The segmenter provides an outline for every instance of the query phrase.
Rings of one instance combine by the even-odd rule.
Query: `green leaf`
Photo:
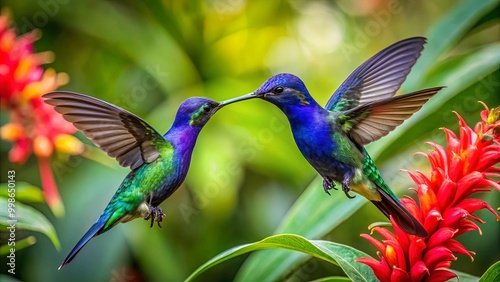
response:
[[[336,276],[332,276],[330,277],[326,277],[318,279],[311,281],[312,282],[338,282],[351,281],[350,279],[346,277]]]
[[[23,249],[32,245],[36,243],[36,238],[33,236],[29,236],[20,240],[16,240],[15,242],[15,246],[16,251]],[[15,247],[13,246],[10,246],[8,244],[0,246],[0,255],[4,256],[5,255],[9,254],[11,248]]]
[[[473,275],[466,273],[461,272],[456,270],[450,270],[458,276],[460,282],[478,282],[480,278]],[[449,281],[456,281],[456,279],[452,278],[454,279],[450,279]]]
[[[35,231],[45,234],[52,242],[58,251],[60,248],[60,244],[54,228],[51,222],[41,213],[35,209],[27,205],[25,205],[16,201],[16,202],[10,204],[15,206],[13,208],[15,212],[11,213],[7,208],[0,209],[0,230],[10,232],[10,227],[15,227],[15,230],[22,230],[20,229]],[[0,206],[9,207],[8,199],[1,197],[0,200]]]
[[[17,201],[28,202],[45,202],[41,189],[27,182],[17,181],[15,184],[15,197]],[[0,186],[0,197],[9,198],[8,192],[8,188],[9,188],[7,183],[2,183]]]
[[[486,0],[482,1],[472,0],[468,0],[461,3],[445,17],[441,21],[434,25],[433,29],[428,34],[428,42],[422,55],[413,68],[404,85],[404,89],[408,89],[415,90],[421,87],[427,74],[441,58],[441,56],[453,48],[456,44],[475,24],[481,20],[482,16],[487,15],[489,11],[494,10],[500,1],[498,0]]]
[[[289,233],[297,234],[309,238],[318,238],[326,234],[332,230],[347,219],[367,202],[363,197],[357,197],[352,199],[339,195],[328,197],[325,193],[321,184],[322,178],[317,176],[290,209],[277,229],[274,234]],[[307,257],[299,253],[291,254],[283,250],[275,249],[252,254],[245,262],[238,273],[236,279],[238,281],[243,281],[250,277],[263,281],[274,280],[293,266],[296,265]],[[261,261],[266,261],[265,265]]]
[[[498,261],[492,265],[481,277],[479,280],[479,282],[499,281],[500,281],[500,261]]]
[[[230,249],[218,255],[207,262],[190,275],[185,281],[191,281],[205,271],[225,261],[237,256],[253,251],[272,248],[278,248],[297,251],[307,254],[326,261],[341,267],[350,279],[354,281],[377,281],[371,269],[367,266],[363,264],[355,262],[356,259],[363,257],[369,257],[367,254],[348,246],[332,242],[320,240],[309,240],[300,236],[292,234],[282,234],[268,237],[258,242],[239,246]],[[252,281],[262,281],[258,277],[250,276]],[[267,261],[265,259],[261,261],[261,265],[266,265]]]

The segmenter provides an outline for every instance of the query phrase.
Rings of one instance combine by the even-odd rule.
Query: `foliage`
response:
[[[403,87],[404,92],[445,84],[448,89],[434,98],[414,117],[393,133],[368,148],[389,185],[399,192],[409,186],[410,178],[396,170],[400,168],[428,170],[428,166],[418,158],[409,157],[412,152],[425,150],[419,146],[426,141],[440,142],[438,127],[457,128],[452,110],[460,112],[469,124],[476,123],[480,100],[491,106],[499,105],[498,88],[498,16],[493,12],[499,1],[486,1],[473,6],[469,0],[458,4],[454,1],[234,1],[218,0],[196,1],[32,1],[6,0],[2,4],[10,9],[20,35],[37,28],[43,36],[34,45],[37,51],[51,50],[58,59],[48,66],[69,74],[71,80],[63,89],[87,94],[111,102],[140,116],[160,131],[168,129],[180,101],[191,96],[206,96],[220,101],[255,90],[269,76],[281,72],[292,72],[302,77],[316,100],[325,102],[345,77],[372,54],[398,40],[417,35],[427,35],[429,41],[422,57]],[[200,135],[185,184],[161,205],[166,214],[164,228],[149,228],[149,223],[139,220],[120,225],[92,241],[71,264],[61,271],[56,270],[66,254],[99,215],[128,171],[111,162],[106,165],[77,156],[53,155],[52,167],[66,210],[65,217],[52,220],[62,245],[61,252],[57,252],[50,241],[41,237],[35,245],[20,252],[17,278],[24,281],[105,281],[114,280],[181,281],[216,254],[248,242],[255,242],[272,234],[291,233],[313,240],[327,239],[371,253],[372,247],[358,237],[371,222],[385,219],[359,197],[349,202],[340,192],[326,197],[314,171],[298,152],[283,115],[262,101],[250,101],[225,108],[217,113]],[[202,279],[209,281],[243,279],[252,272],[254,280],[268,281],[273,277],[305,280],[346,275],[339,268],[295,252],[279,250],[263,250],[244,257],[231,259],[203,274]],[[462,242],[477,252],[474,263],[457,261],[456,269],[479,276],[498,258],[498,229],[492,218],[483,227],[483,240],[463,236]],[[12,166],[18,171],[18,180],[41,186],[35,161],[30,159],[23,165]],[[77,132],[76,136],[87,145],[85,154],[102,161],[108,158]],[[2,169],[11,144],[1,141]],[[4,125],[9,118],[2,110],[0,121]],[[33,202],[34,207],[43,210],[45,206]],[[2,172],[0,182],[6,182],[6,175]]]

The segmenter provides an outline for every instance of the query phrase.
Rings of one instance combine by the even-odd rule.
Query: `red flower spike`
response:
[[[41,98],[42,94],[55,90],[61,85],[66,84],[68,79],[67,74],[57,73],[50,69],[44,71],[40,65],[51,61],[49,52],[34,54],[33,43],[39,38],[39,34],[36,30],[18,37],[14,28],[9,28],[11,20],[8,14],[4,12],[0,16],[0,109],[10,111],[10,122],[0,128],[1,138],[13,144],[9,154],[9,161],[22,165],[33,153],[39,158],[40,174],[45,199],[54,214],[61,216],[64,210],[56,185],[53,179],[53,175],[50,165],[50,159],[55,149],[62,148],[66,150],[64,153],[78,154],[82,152],[83,144],[75,139],[66,138],[76,149],[72,150],[67,144],[55,144],[61,137],[76,132],[76,128],[56,113],[52,106],[45,104]]]
[[[477,230],[481,235],[481,230],[476,223],[485,222],[473,213],[483,209],[489,210],[500,221],[500,214],[482,199],[469,198],[477,193],[500,191],[500,168],[496,166],[500,163],[500,107],[491,111],[487,109],[481,112],[481,121],[472,129],[465,122],[462,117],[457,114],[460,127],[459,136],[447,129],[443,129],[446,136],[447,147],[429,142],[433,149],[428,153],[415,153],[428,158],[431,166],[430,177],[418,172],[407,171],[415,183],[419,204],[409,197],[404,197],[401,202],[422,224],[429,234],[428,238],[421,238],[405,234],[391,218],[394,232],[381,227],[374,229],[384,240],[380,242],[373,237],[362,236],[381,250],[378,254],[379,260],[360,259],[359,261],[370,266],[381,281],[445,281],[457,276],[449,270],[453,261],[458,258],[454,254],[467,255],[473,260],[474,252],[470,251],[455,239],[464,233]]]

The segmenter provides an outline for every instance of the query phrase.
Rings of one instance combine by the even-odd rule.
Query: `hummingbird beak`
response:
[[[251,99],[260,97],[254,92],[253,92],[251,93],[237,97],[232,99],[226,100],[220,103],[219,106],[219,107],[223,107],[230,104],[241,101]]]

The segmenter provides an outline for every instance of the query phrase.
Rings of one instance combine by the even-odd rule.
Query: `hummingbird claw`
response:
[[[354,196],[351,196],[349,193],[351,190],[348,184],[344,181],[342,184],[342,190],[349,199],[351,199],[355,198],[355,194]]]
[[[329,190],[333,189],[338,190],[335,186],[335,183],[329,178],[325,177],[323,180],[323,184],[324,190],[328,195],[331,195],[329,191]]]
[[[160,224],[165,215],[160,207],[153,207],[151,206],[149,210],[149,214],[143,219],[147,220],[151,219],[151,223],[150,228],[152,228],[154,224],[155,220],[156,221],[159,227],[162,228],[161,224]]]

